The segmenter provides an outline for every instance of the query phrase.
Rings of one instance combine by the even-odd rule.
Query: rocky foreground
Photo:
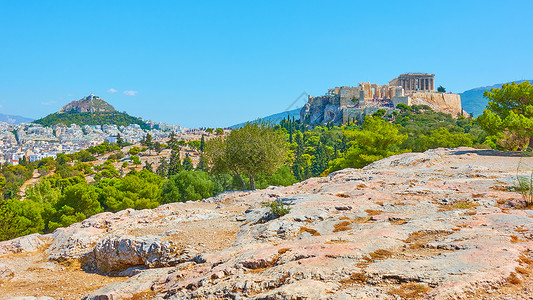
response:
[[[439,299],[533,299],[533,289],[533,210],[523,208],[523,196],[513,191],[519,162],[527,160],[514,153],[459,148],[430,150],[424,153],[403,154],[379,161],[360,170],[347,169],[323,178],[315,178],[287,187],[273,187],[260,191],[228,193],[202,201],[163,205],[153,210],[125,210],[115,214],[103,213],[48,235],[32,235],[0,243],[0,292],[4,298],[29,297],[23,299],[218,299],[407,299],[416,298]],[[290,214],[274,219],[262,204],[267,201],[280,201],[291,205]]]

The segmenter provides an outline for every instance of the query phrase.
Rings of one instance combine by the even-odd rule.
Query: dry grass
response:
[[[524,263],[522,264],[533,265],[533,260],[527,257],[523,254],[522,253],[519,257],[519,262]]]
[[[496,201],[498,205],[499,203],[501,205],[506,203],[507,201],[508,200],[500,199]]]
[[[370,217],[359,217],[354,219],[353,218],[352,223],[356,223],[360,224],[363,223],[367,223],[371,221],[373,219]]]
[[[526,232],[529,230],[527,229],[522,228],[524,227],[519,226],[518,227],[514,229],[514,231],[519,232]]]
[[[278,254],[281,255],[291,250],[291,248],[282,248],[278,250]]]
[[[343,217],[339,217],[339,220],[352,220],[348,217],[344,216]]]
[[[389,220],[390,224],[393,225],[402,225],[408,222],[408,220],[406,219],[397,219],[393,220]]]
[[[361,283],[366,283],[367,279],[367,277],[365,273],[361,272],[356,272],[358,273],[352,273],[349,278],[344,279],[340,280],[340,283],[343,284],[350,285],[348,284]]]
[[[389,294],[397,295],[403,299],[415,299],[422,298],[431,288],[427,286],[415,283],[402,283],[399,288],[390,289]]]
[[[478,206],[479,206],[479,204],[470,202],[461,202],[453,205],[454,208],[459,209],[467,209],[474,208]]]
[[[338,197],[345,198],[350,198],[350,196],[344,193],[339,193],[335,195]]]
[[[364,211],[369,215],[367,216],[373,216],[378,215],[382,213],[383,213],[383,211],[377,210],[368,209]]]
[[[333,232],[337,232],[350,230],[353,229],[347,226],[353,222],[349,221],[343,221],[334,225],[334,229]]]
[[[510,235],[511,243],[516,243],[525,242],[525,241],[520,239],[516,236],[514,235]]]
[[[521,267],[516,267],[515,270],[518,273],[523,274],[527,274],[531,273],[531,271]]]
[[[319,236],[321,235],[317,230],[310,228],[302,226],[301,225],[299,232],[299,234],[306,232],[309,233],[314,236]]]
[[[264,265],[261,267],[253,269],[249,269],[244,273],[260,273],[270,268],[275,267],[280,257],[285,253],[291,250],[291,248],[282,248],[278,250],[278,254],[273,257],[270,261],[266,261]]]
[[[130,299],[133,300],[144,300],[153,299],[157,294],[157,293],[151,290],[147,290],[142,292],[134,294]]]
[[[403,242],[410,244],[411,244],[410,248],[416,249],[423,248],[424,245],[429,242],[434,240],[439,237],[448,235],[451,233],[447,232],[434,232],[422,231],[418,231],[410,234],[408,238]]]
[[[522,280],[519,278],[518,277],[516,273],[514,272],[513,271],[507,279],[511,284],[518,284],[522,283]]]
[[[506,191],[509,189],[505,186],[498,185],[496,186],[489,187],[493,190],[500,191]]]
[[[394,253],[390,251],[383,249],[379,249],[369,254],[372,260],[383,260],[388,258],[392,256]]]
[[[339,239],[338,240],[334,240],[326,241],[325,244],[344,244],[349,243],[351,242],[347,240],[343,240]]]

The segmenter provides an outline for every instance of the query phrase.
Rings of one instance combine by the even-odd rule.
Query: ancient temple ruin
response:
[[[434,80],[435,74],[421,73],[408,73],[406,74],[402,74],[393,80],[389,81],[389,85],[394,86],[400,86],[406,91],[435,91]]]
[[[434,74],[422,73],[409,73],[403,74],[383,85],[367,82],[360,83],[356,86],[342,86],[329,89],[325,96],[309,96],[308,102],[300,111],[301,119],[311,124],[332,122],[338,125],[354,120],[361,120],[365,116],[373,113],[380,109],[391,111],[396,110],[396,106],[402,103],[408,105],[422,104],[430,106],[434,110],[450,113],[455,115],[462,114],[460,96],[456,94],[435,92]]]

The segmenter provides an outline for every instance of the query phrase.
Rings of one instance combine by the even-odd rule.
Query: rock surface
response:
[[[180,262],[178,249],[172,241],[163,241],[160,237],[154,236],[135,237],[131,236],[114,236],[116,237],[107,238],[101,241],[89,252],[80,257],[81,266],[90,271],[95,271],[107,273],[122,271],[132,267],[143,267],[150,268],[170,266],[174,265]]]
[[[38,234],[33,234],[24,236],[11,240],[0,242],[0,256],[8,254],[30,252],[37,251],[46,244],[46,237],[42,235]]]
[[[112,106],[104,100],[98,97],[91,94],[91,95],[76,101],[73,101],[62,107],[58,112],[59,113],[74,112],[78,113],[93,112],[114,112],[116,111],[113,106]]]
[[[287,187],[272,187],[252,192],[226,193],[203,201],[167,204],[152,210],[125,210],[115,214],[103,213],[66,228],[59,229],[50,236],[51,244],[44,254],[52,265],[79,261],[86,269],[112,275],[130,276],[104,286],[95,286],[84,299],[244,299],[409,299],[413,298],[442,299],[476,298],[483,299],[531,299],[533,276],[533,210],[522,208],[523,200],[520,194],[513,191],[518,163],[524,159],[515,153],[460,148],[431,150],[424,153],[409,153],[387,158],[360,169],[346,169],[322,178],[315,178]],[[266,201],[279,201],[291,206],[290,214],[273,219],[267,208],[260,205]],[[11,286],[17,284],[16,277],[2,285],[8,296],[19,296]],[[0,256],[0,262],[10,267],[16,266],[14,254]],[[17,276],[23,276],[26,270],[16,270]],[[35,293],[30,296],[52,296],[44,293]],[[70,299],[68,293],[56,298]]]

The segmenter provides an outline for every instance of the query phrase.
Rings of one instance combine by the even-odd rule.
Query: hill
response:
[[[61,123],[69,126],[72,124],[76,124],[81,126],[86,125],[106,125],[114,124],[120,126],[126,126],[132,124],[138,124],[144,129],[148,129],[149,127],[145,122],[138,118],[130,115],[124,112],[117,112],[114,107],[108,103],[103,99],[93,95],[91,95],[76,101],[73,101],[63,107],[56,113],[51,114],[43,118],[33,121],[33,123],[41,124],[43,126],[52,126]]]
[[[251,121],[254,122],[260,120],[270,122],[273,124],[279,124],[281,120],[285,119],[288,115],[291,119],[294,117],[296,121],[300,119],[300,112],[301,108],[291,110],[278,113],[274,114],[261,118],[255,119],[257,120]],[[234,129],[239,128],[245,125],[247,123],[245,122],[243,123],[242,123],[230,126],[230,128]]]
[[[33,121],[33,119],[28,118],[20,116],[14,115],[0,114],[0,122],[5,122],[10,124],[29,123]]]
[[[72,124],[76,124],[81,126],[86,125],[101,125],[108,124],[106,125],[114,124],[118,126],[126,126],[132,124],[138,124],[144,129],[149,129],[149,126],[139,118],[134,117],[122,112],[102,112],[92,113],[88,112],[84,113],[79,113],[68,112],[64,113],[57,113],[51,114],[43,118],[33,121],[33,123],[36,123],[46,127],[55,125],[61,123],[69,126]]]
[[[304,299],[487,299],[507,299],[530,299],[533,279],[533,226],[531,209],[519,209],[523,202],[521,195],[512,190],[520,157],[517,153],[467,148],[441,149],[419,153],[406,153],[378,161],[362,169],[346,169],[321,178],[314,178],[286,187],[271,187],[263,190],[227,193],[201,201],[165,204],[157,208],[140,210],[128,209],[115,213],[105,212],[45,235],[35,234],[0,243],[0,276],[4,298],[26,295],[53,297],[59,299]],[[283,203],[291,208],[287,214],[277,218],[263,205],[264,201]]]
[[[504,83],[495,84],[490,86],[480,87],[468,90],[460,93],[463,110],[468,113],[473,113],[475,118],[476,117],[483,113],[484,108],[485,109],[488,102],[488,99],[483,96],[483,93],[493,88],[501,88]],[[520,83],[527,80],[522,80],[518,81],[513,82]],[[528,80],[532,83],[533,83],[533,80]]]
[[[66,105],[61,108],[58,113],[67,113],[71,112],[73,113],[77,113],[92,112],[90,113],[99,112],[116,112],[115,108],[109,104],[103,99],[98,97],[91,94],[88,96],[77,101],[73,101]]]

